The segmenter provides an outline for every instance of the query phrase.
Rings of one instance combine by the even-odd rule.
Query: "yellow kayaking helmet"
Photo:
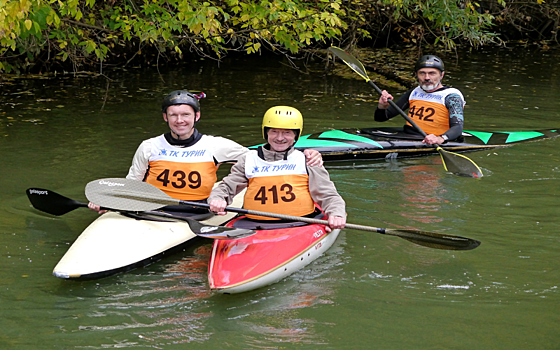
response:
[[[276,106],[267,110],[264,116],[262,126],[263,136],[266,141],[267,139],[267,132],[269,128],[289,129],[294,130],[295,134],[296,134],[295,141],[297,141],[303,129],[303,118],[301,112],[295,108],[287,106]]]

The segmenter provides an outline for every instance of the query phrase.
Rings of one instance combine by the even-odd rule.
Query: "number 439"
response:
[[[174,172],[173,173],[170,180],[170,170],[166,168],[157,178],[158,181],[162,182],[163,186],[166,187],[170,184],[175,188],[181,189],[188,185],[190,188],[195,189],[200,187],[202,183],[201,176],[198,171],[193,171],[187,174],[184,172],[179,170]]]

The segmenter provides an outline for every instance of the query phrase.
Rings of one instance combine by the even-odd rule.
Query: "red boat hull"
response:
[[[238,293],[258,288],[276,282],[307,265],[332,246],[338,235],[339,229],[327,234],[324,225],[312,224],[303,226],[276,229],[260,230],[254,235],[240,239],[230,240],[215,240],[210,261],[208,274],[210,287],[213,290],[224,293]],[[227,226],[232,226],[237,219],[227,224]]]

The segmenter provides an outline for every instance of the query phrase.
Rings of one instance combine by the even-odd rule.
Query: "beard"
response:
[[[431,91],[437,88],[439,85],[441,81],[441,80],[437,81],[423,82],[419,82],[419,86],[426,92]]]
[[[434,90],[437,86],[437,84],[429,83],[431,84],[421,84],[420,87],[425,91],[429,91]]]

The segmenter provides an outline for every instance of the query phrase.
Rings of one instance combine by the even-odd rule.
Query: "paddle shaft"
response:
[[[364,79],[369,84],[374,88],[379,95],[382,95],[382,91],[369,77],[362,63],[354,57],[343,50],[337,47],[333,47],[328,48],[332,53],[344,62],[354,71]],[[390,99],[388,99],[388,103],[400,113],[419,133],[426,137],[427,135],[407,114]]]
[[[391,99],[387,99],[388,103],[400,113],[416,130],[417,131],[425,137],[428,135],[409,117],[407,113],[406,113]],[[381,95],[382,91],[372,80],[368,78],[367,82]],[[435,145],[436,149],[439,146]]]
[[[242,214],[256,215],[260,216],[269,217],[293,221],[298,221],[307,223],[316,224],[329,225],[327,220],[314,219],[312,218],[295,216],[266,212],[252,210],[232,207],[226,207],[224,211],[234,212]],[[354,224],[346,223],[344,227],[348,228],[374,232],[385,233],[386,229],[373,227]],[[183,201],[181,199],[180,204],[181,204],[204,208],[208,209],[211,207],[207,204],[195,202]]]
[[[394,236],[406,239],[414,243],[425,246],[440,249],[445,249],[468,250],[473,249],[479,246],[481,242],[463,237],[421,231],[417,230],[399,229],[388,229],[362,225],[346,223],[345,228],[360,230]],[[307,223],[316,224],[328,225],[328,221],[324,220],[273,213],[232,207],[226,207],[225,211],[235,212],[237,213],[262,216],[294,221],[298,221]],[[180,204],[206,208],[210,207],[208,204],[179,200]]]
[[[171,204],[198,207],[209,209],[209,204],[176,199],[171,197],[161,190],[150,184],[134,180],[117,178],[109,178],[92,181],[86,185],[86,197],[92,202],[104,206],[129,211],[143,211],[154,210]],[[346,223],[346,227],[400,237],[421,245],[441,249],[467,250],[476,248],[481,242],[467,238],[417,230],[397,229],[385,229]],[[296,221],[328,225],[328,221],[309,218],[230,207],[225,207],[226,211]]]

